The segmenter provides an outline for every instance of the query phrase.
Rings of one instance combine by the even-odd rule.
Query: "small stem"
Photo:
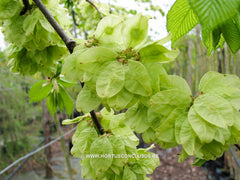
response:
[[[102,136],[104,133],[104,129],[100,123],[98,119],[94,110],[93,109],[90,113],[93,121],[95,125],[99,131]]]
[[[31,5],[30,5],[28,0],[23,0],[24,7],[20,13],[21,16],[25,14],[30,8],[31,10]]]
[[[63,30],[51,14],[41,1],[42,0],[33,0],[37,6],[41,11],[52,26],[64,42],[66,45],[70,53],[72,53],[75,46],[77,45],[75,41],[70,39],[68,36]]]
[[[71,14],[73,23],[73,34],[74,38],[77,38],[76,25],[77,25],[75,17],[75,12],[72,8],[71,10]]]
[[[72,169],[69,155],[67,149],[64,139],[65,138],[61,138],[60,140],[61,148],[63,152],[65,159],[68,171],[68,174],[69,180],[73,180],[72,171]],[[54,116],[54,120],[57,130],[58,136],[62,136],[63,134],[60,124],[60,123],[57,117],[57,115],[55,112]]]
[[[234,144],[234,145],[240,152],[240,146],[238,144]]]
[[[103,16],[99,10],[96,6],[92,1],[93,0],[85,0],[92,5],[97,11],[100,17],[100,19],[103,19]]]

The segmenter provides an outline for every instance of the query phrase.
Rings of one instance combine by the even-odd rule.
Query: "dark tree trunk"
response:
[[[44,100],[43,103],[43,119],[44,123],[43,128],[44,132],[45,144],[49,143],[51,141],[50,130],[50,121],[51,117],[49,112],[46,106],[46,100]],[[51,158],[52,160],[51,146],[49,146],[44,149],[44,153],[46,158],[45,169],[45,174],[46,178],[51,178],[53,177],[53,173],[51,167]]]

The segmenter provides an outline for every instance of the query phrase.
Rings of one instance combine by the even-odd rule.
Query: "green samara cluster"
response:
[[[55,72],[53,68],[56,61],[60,59],[63,55],[67,53],[67,49],[62,41],[53,28],[41,12],[35,5],[34,3],[30,2],[30,9],[23,14],[22,15],[23,6],[22,2],[17,0],[7,0],[0,2],[0,20],[2,24],[2,31],[5,37],[5,40],[10,43],[7,49],[6,53],[8,57],[9,61],[9,66],[13,72],[18,72],[24,75],[33,74],[39,71],[49,76]],[[52,14],[58,22],[64,29],[69,27],[69,21],[67,17],[62,15],[66,13],[65,9],[60,7],[57,0],[46,0],[48,1],[43,1]]]
[[[126,114],[126,121],[131,127],[139,132],[143,133],[143,139],[147,142],[155,142],[166,148],[182,145],[183,151],[180,157],[179,161],[182,161],[189,156],[194,155],[197,159],[208,160],[213,160],[222,155],[224,151],[228,150],[231,144],[236,144],[239,142],[240,132],[240,81],[238,77],[234,75],[225,75],[215,72],[207,72],[200,81],[198,96],[192,97],[191,92],[185,80],[177,76],[171,75],[161,75],[160,91],[151,97],[150,102],[150,106],[138,105],[129,109]],[[139,119],[138,123],[135,122]]]
[[[79,122],[77,129],[72,139],[73,145],[71,152],[74,157],[82,158],[80,162],[82,166],[82,176],[86,179],[97,179],[106,180],[110,179],[121,180],[146,180],[150,179],[145,174],[151,174],[159,164],[159,157],[153,153],[147,151],[153,147],[146,149],[135,149],[139,142],[137,138],[130,128],[123,123],[124,119],[124,114],[114,115],[113,111],[108,112],[105,108],[99,113],[97,114],[98,118],[106,131],[106,133],[100,136],[98,130],[94,126],[89,114],[69,120],[64,120],[62,124],[69,124]]]
[[[194,155],[198,159],[209,160],[218,158],[228,149],[230,145],[238,142],[240,136],[239,129],[240,114],[239,112],[240,96],[239,77],[232,75],[224,75],[214,72],[209,72],[202,78],[199,88],[199,94],[194,98],[189,87],[185,80],[178,76],[167,74],[161,64],[173,60],[178,54],[178,50],[170,51],[161,45],[170,39],[167,38],[154,42],[147,41],[147,31],[149,17],[139,14],[124,20],[120,17],[113,15],[107,16],[101,20],[92,38],[88,41],[84,41],[75,49],[74,53],[66,58],[63,68],[63,73],[68,79],[84,81],[84,87],[79,94],[77,99],[76,106],[79,111],[88,112],[98,107],[102,103],[109,111],[111,107],[115,110],[128,109],[125,115],[124,123],[137,133],[143,133],[143,139],[148,143],[153,142],[158,144],[165,148],[173,147],[178,145],[182,145],[183,151],[180,157],[180,162],[190,155]]]
[[[150,96],[159,91],[159,75],[166,72],[158,62],[168,62],[173,60],[178,55],[178,51],[171,51],[161,45],[166,42],[166,39],[154,42],[148,42],[147,39],[149,17],[139,14],[125,20],[118,16],[112,15],[106,17],[101,20],[91,40],[85,41],[75,48],[74,52],[65,59],[62,73],[70,80],[79,80],[84,83],[84,89],[79,93],[76,105],[79,111],[88,112],[97,107],[102,103],[106,108],[114,108],[115,110],[119,110],[130,107],[140,100],[145,101],[150,98]]]

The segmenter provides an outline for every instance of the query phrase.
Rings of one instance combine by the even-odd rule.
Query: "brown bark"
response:
[[[43,130],[44,132],[45,144],[49,143],[51,141],[50,130],[50,117],[51,117],[49,112],[46,106],[46,98],[43,102],[43,117],[44,125]],[[53,172],[51,168],[51,158],[52,160],[51,146],[49,146],[45,148],[44,151],[46,161],[45,166],[45,174],[46,178],[52,178],[53,176]]]

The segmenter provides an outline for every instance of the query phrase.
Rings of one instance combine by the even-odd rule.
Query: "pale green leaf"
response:
[[[210,160],[215,160],[217,158],[222,156],[224,152],[225,151],[229,150],[229,145],[228,143],[224,145],[223,145],[220,143],[216,141],[214,141],[208,144],[204,144],[196,155],[196,157],[201,158],[199,159]]]
[[[0,18],[1,20],[8,19],[14,16],[22,7],[21,3],[17,0],[3,0],[1,1],[0,2]]]
[[[164,90],[174,89],[178,89],[184,92],[190,96],[192,95],[192,93],[190,88],[187,82],[186,81],[186,80],[179,76],[173,75],[161,75],[160,78],[160,87],[161,91]]]
[[[149,122],[152,129],[154,129],[158,128],[160,123],[161,119],[163,116],[160,115],[152,110],[152,108],[148,108],[147,116],[148,122]]]
[[[98,23],[98,25],[96,30],[94,33],[95,36],[101,46],[107,47],[114,50],[119,51],[125,48],[123,43],[120,37],[121,37],[121,25],[123,21],[122,17],[121,17],[114,15],[110,15],[105,17]]]
[[[143,96],[150,96],[152,92],[151,84],[149,76],[147,71],[145,67],[140,62],[129,60],[127,64],[127,65],[124,66],[125,70],[125,87],[129,92]]]
[[[187,112],[181,112],[177,119],[176,118],[175,125],[175,141],[179,144],[181,144],[181,132],[182,126],[185,120],[186,122],[187,120],[187,114],[188,116]]]
[[[89,116],[89,114],[84,114],[86,115],[75,117],[77,118],[71,119],[66,119],[62,121],[62,125],[67,125],[77,123],[81,121],[85,118]]]
[[[183,91],[175,89],[173,89],[169,90],[161,91],[152,96],[151,101],[151,107],[153,111],[159,114],[164,115],[168,115],[172,110],[176,108],[180,108],[183,110],[185,110],[189,108],[191,104],[192,100],[191,96],[187,94]]]
[[[113,148],[109,140],[108,141],[108,137],[98,137],[91,145],[90,150],[91,154],[98,154],[99,156],[99,158],[92,158],[90,161],[91,166],[95,169],[96,173],[96,174],[101,173],[102,173],[106,172],[111,165],[113,160],[113,159],[111,156],[106,158],[101,158],[101,155],[109,155],[113,154]]]
[[[113,154],[117,157],[119,155],[126,154],[125,145],[120,135],[111,135],[109,138],[109,140],[112,146],[113,150]],[[112,164],[111,167],[114,165],[120,168],[122,168],[127,162],[128,161],[127,158],[123,158],[119,157],[121,158],[113,158]]]
[[[206,121],[214,125],[222,128],[226,128],[229,126],[233,125],[233,109],[231,104],[226,100],[218,96],[216,96],[208,94],[203,94],[205,95],[200,95],[194,102],[194,108],[198,115],[200,116]]]
[[[219,142],[223,145],[227,142],[225,141],[229,141],[231,133],[230,133],[229,129],[221,128],[218,127],[216,130],[215,136],[214,139],[215,140],[218,142]]]
[[[132,47],[133,48],[134,48],[139,45],[140,45],[146,41],[148,32],[148,23],[149,17],[141,14],[139,14],[129,18],[123,22],[122,27],[122,38],[125,44],[126,48]]]
[[[152,128],[148,128],[142,135],[142,137],[144,141],[144,142],[149,143],[156,142],[156,138],[157,138],[155,134],[155,132]]]
[[[83,89],[80,92],[77,97],[76,103],[76,107],[79,112],[83,112],[86,113],[91,111],[95,109],[100,105],[101,101],[101,99],[96,95],[97,94],[93,92],[86,86],[88,85],[84,85]]]
[[[36,23],[38,22],[39,18],[39,13],[40,13],[38,9],[35,9],[33,13],[31,15],[27,16],[23,22],[23,28],[25,32],[25,33],[27,36],[32,34],[33,35]]]
[[[99,46],[98,47],[90,48],[84,51],[79,50],[81,51],[78,54],[77,52],[76,51],[77,59],[77,64],[82,64],[94,62],[104,63],[104,62],[116,60],[117,56],[117,53],[108,48],[103,47]]]
[[[199,138],[202,144],[203,143],[211,143],[209,142],[213,141],[216,131],[217,127],[207,122],[199,116],[198,115],[195,111],[193,107],[191,107],[188,114],[188,120],[191,125],[192,128]]]
[[[42,27],[47,31],[52,32],[50,33],[55,33],[55,30],[54,29],[48,21],[42,14],[39,18],[39,21]]]
[[[112,97],[107,99],[108,104],[110,107],[115,109],[116,110],[120,110],[126,108],[126,106],[130,103],[133,98],[133,94],[129,92],[124,88],[119,92],[119,93]]]
[[[68,88],[66,87],[70,87],[77,84],[77,82],[75,81],[71,81],[67,80],[63,77],[60,77],[60,79],[57,79],[57,82],[62,85],[62,86]]]
[[[90,147],[93,141],[94,142],[97,138],[98,140],[98,135],[95,129],[96,128],[90,127],[89,126],[83,129],[81,128],[77,129],[77,131],[75,133],[78,131],[80,131],[78,138],[76,135],[73,145],[73,146],[71,150],[71,154],[75,157],[79,157],[81,158],[83,153],[89,154],[90,150]]]
[[[130,170],[131,169],[127,166],[124,167],[123,180],[131,180],[129,179],[133,180],[137,180],[137,178],[134,172]]]
[[[94,178],[94,179],[96,178],[96,174],[95,169],[91,166],[90,161],[92,159],[88,158],[85,158],[83,159],[80,160],[81,167],[82,165],[81,170],[81,174],[84,179],[90,179]]]
[[[196,16],[192,10],[188,3],[188,0],[177,0],[171,8],[167,15],[167,27],[168,31],[172,33],[172,44],[174,45],[175,42],[181,37],[186,34],[193,28],[197,25],[198,21],[198,20]]]
[[[224,85],[223,79],[223,75],[220,74],[220,73],[212,71],[207,72],[202,78],[201,78],[199,86],[199,91],[204,92],[202,93],[207,93],[213,89],[218,88],[216,87],[220,87]]]
[[[166,63],[172,61],[179,55],[179,51],[177,50],[169,50],[165,47],[161,45],[156,43],[153,43],[139,50],[139,52],[141,57],[141,61],[144,62],[155,62]]]
[[[122,64],[116,61],[114,61],[105,66],[105,67],[100,73],[96,83],[96,89],[98,96],[102,97],[102,98],[106,97],[109,98],[115,95],[122,90],[122,89],[124,85],[124,78],[125,80],[124,72]]]
[[[161,120],[158,128],[155,129],[157,138],[162,141],[167,142],[175,143],[175,145],[177,145],[175,139],[175,122],[178,121],[179,118],[181,118],[182,112],[182,110],[180,109],[175,109],[171,111],[168,116],[166,116],[163,118]]]
[[[128,111],[126,113],[125,123],[136,132],[139,133],[141,133],[148,129],[150,126],[149,122],[147,120],[147,114],[148,108],[140,104],[138,105],[136,105],[128,109]]]
[[[87,121],[83,121],[79,123],[78,122],[77,128],[72,137],[72,142],[73,144],[77,143],[79,137],[81,132],[85,129],[89,127],[89,125]]]
[[[194,155],[196,151],[195,146],[196,135],[192,129],[190,124],[187,119],[186,121],[184,121],[181,129],[180,136],[180,140],[182,144],[183,148],[186,153],[190,155]]]

